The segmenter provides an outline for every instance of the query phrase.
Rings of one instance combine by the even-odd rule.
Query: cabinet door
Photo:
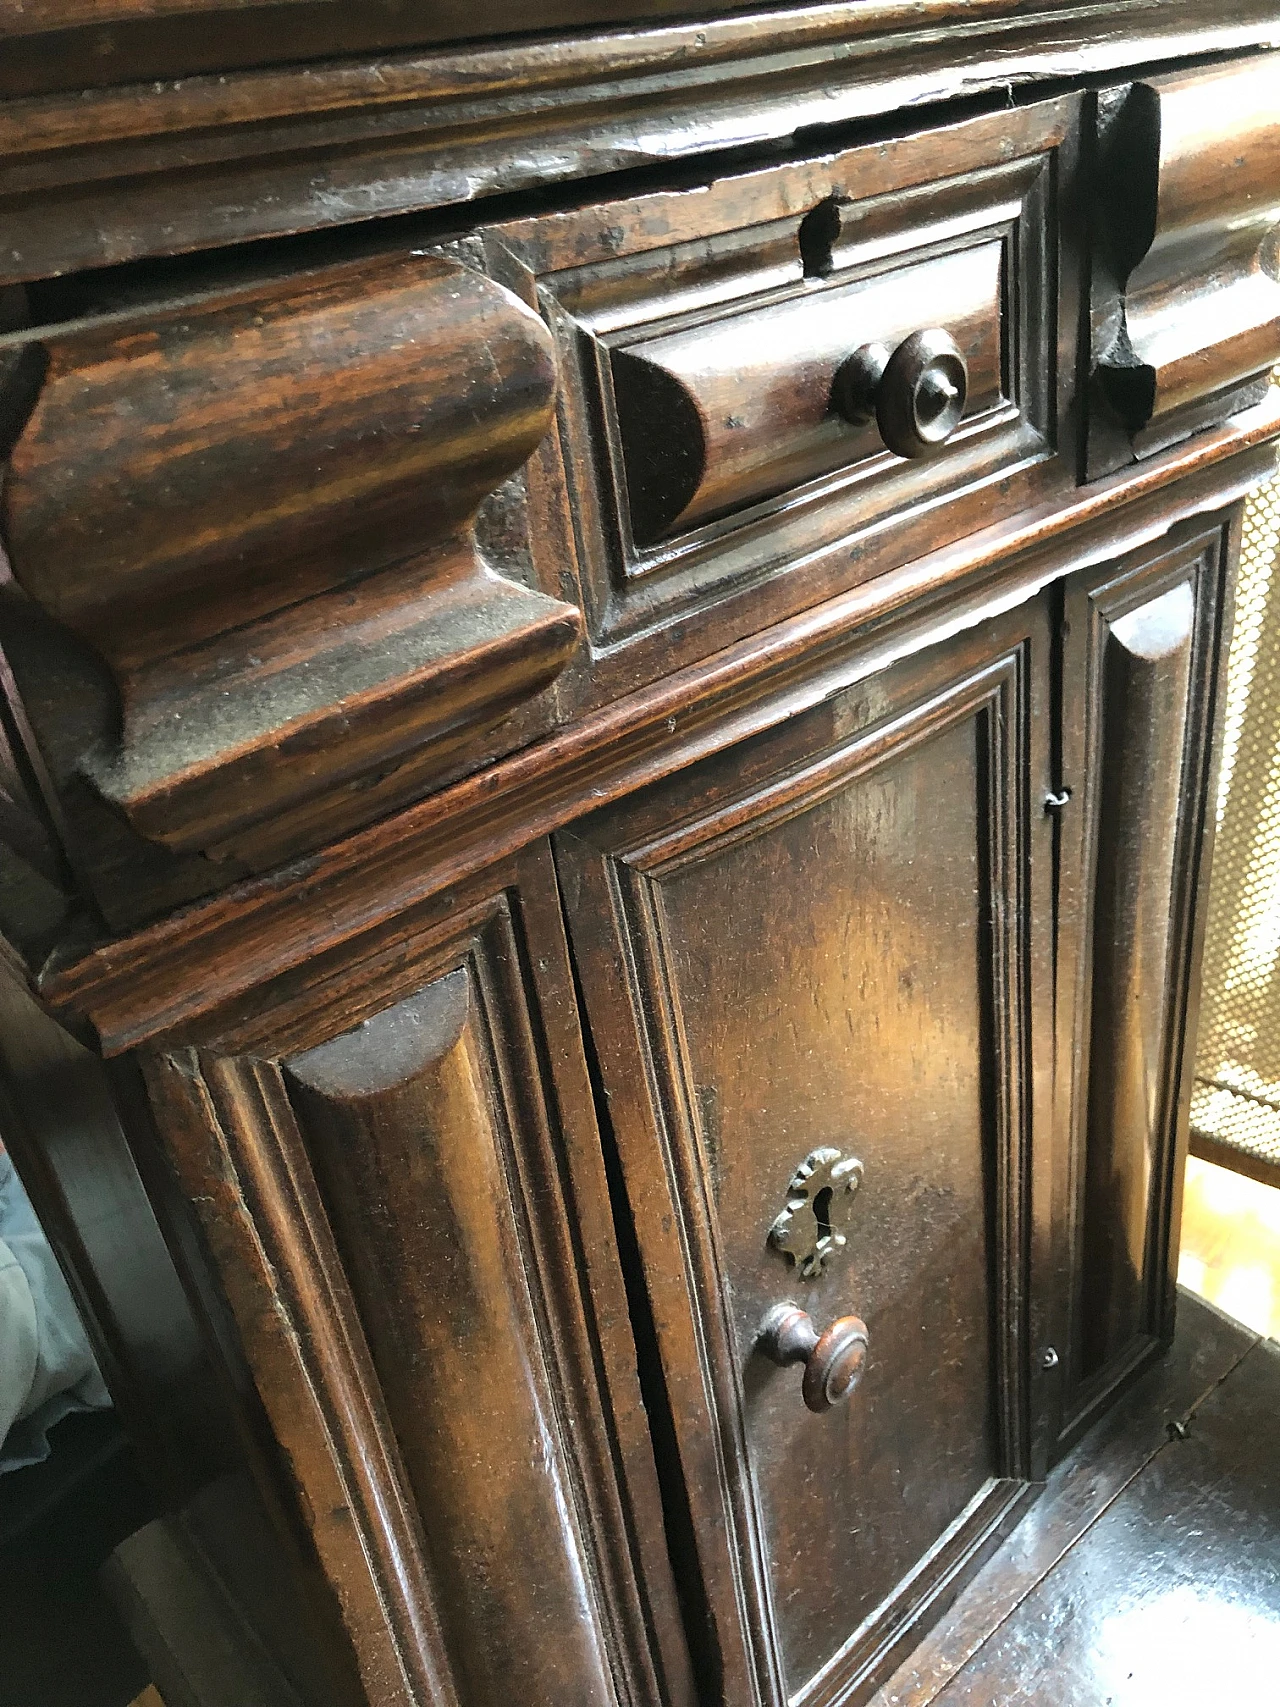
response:
[[[288,973],[198,1048],[171,1050],[144,1063],[159,1124],[204,1224],[260,1395],[373,1707],[441,1702],[442,1707],[688,1707],[687,1662],[662,1539],[661,1506],[643,1411],[550,854],[544,843],[356,945]]]
[[[1032,1418],[1039,1405],[1029,1345],[1041,1318],[1033,1288],[1034,1148],[1043,1090],[1031,1057],[1045,1030],[1045,940],[1047,619],[1038,601],[844,690],[765,735],[579,825],[556,848],[589,1022],[652,1319],[664,1385],[648,1401],[671,1420],[670,1507],[698,1559],[703,1686],[720,1701],[821,1704],[862,1699],[1018,1508],[1033,1470]],[[776,1366],[762,1348],[762,1326],[781,1303],[795,1304],[821,1333],[838,1318],[860,1317],[870,1343],[856,1391],[824,1415],[807,1409],[799,1369]],[[822,1402],[823,1346],[804,1366],[805,1393]],[[844,1329],[845,1375],[861,1354]]]
[[[1172,1334],[1178,1195],[1190,1083],[1199,900],[1204,891],[1213,710],[1221,645],[1223,580],[1232,555],[1231,526],[1184,527],[1172,542],[1068,582],[1064,598],[1062,782],[1071,795],[1061,814],[1061,952],[1058,959],[1059,1109],[1065,1125],[1062,1229],[1067,1319],[1054,1330],[1062,1358],[1062,1444],[1079,1434],[1122,1381],[1141,1367]]]

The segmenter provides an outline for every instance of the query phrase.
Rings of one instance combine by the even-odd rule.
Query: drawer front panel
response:
[[[589,1016],[646,1269],[718,1646],[748,1677],[724,1679],[725,1699],[825,1703],[865,1696],[941,1591],[1009,1514],[1029,1472],[1029,1360],[1021,1307],[1027,1296],[1032,1103],[1026,1027],[1039,986],[1026,870],[1031,782],[1041,776],[1040,711],[1028,694],[1044,633],[1037,613],[946,650],[636,804],[593,820],[560,851]],[[860,1384],[847,1403],[816,1415],[822,1345],[801,1372],[771,1362],[761,1329],[778,1305],[795,1304],[819,1331],[850,1315],[865,1323],[870,1345]]]
[[[716,321],[611,350],[610,370],[633,536],[640,545],[681,532],[885,451],[875,417],[850,421],[833,406],[833,393],[850,353],[851,327],[875,329],[863,342],[893,348],[938,317],[939,304],[965,364],[966,409],[972,417],[1000,409],[1005,399],[1001,319],[1004,243],[991,237],[964,250],[725,315]]]
[[[609,647],[710,612],[751,627],[976,528],[1076,479],[1057,457],[1074,382],[1075,288],[1063,250],[1058,185],[1074,146],[1079,105],[1074,97],[736,176],[700,188],[654,194],[492,228],[483,235],[488,266],[501,281],[541,308],[557,337],[561,377],[559,457],[541,456],[531,470],[533,549],[548,555],[564,546],[544,518],[571,510],[582,597],[596,648]],[[912,366],[908,344],[923,333],[946,355]]]

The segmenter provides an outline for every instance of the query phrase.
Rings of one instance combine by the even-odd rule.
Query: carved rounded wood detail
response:
[[[44,337],[45,373],[8,467],[0,522],[18,586],[104,658],[120,696],[119,728],[81,758],[82,772],[139,833],[172,847],[268,863],[317,836],[305,814],[323,799],[327,835],[341,828],[331,809],[343,790],[359,819],[361,779],[404,769],[406,795],[459,732],[490,725],[557,675],[576,645],[581,623],[575,607],[495,574],[476,546],[472,525],[481,502],[532,454],[552,420],[557,364],[543,321],[500,284],[443,256],[410,252],[235,288],[203,303],[81,325]]]

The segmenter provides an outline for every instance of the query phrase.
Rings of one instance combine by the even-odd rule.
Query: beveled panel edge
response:
[[[28,97],[0,106],[0,144],[20,154],[0,188],[6,228],[0,282],[417,211],[520,188],[779,139],[804,126],[832,124],[1049,77],[1076,77],[1125,65],[1254,48],[1280,38],[1274,0],[1232,0],[1232,17],[1206,16],[1201,0],[1129,0],[1126,5],[1039,6],[1029,17],[1005,0],[929,0],[923,10],[890,0],[840,2],[716,17],[697,22],[269,70],[231,72],[73,95]]]
[[[1058,974],[1072,987],[1057,1003],[1059,1028],[1057,1105],[1058,1151],[1062,1171],[1054,1190],[1063,1197],[1064,1248],[1058,1258],[1062,1274],[1074,1274],[1078,1268],[1084,1139],[1087,1106],[1088,1038],[1077,1047],[1077,1031],[1087,1014],[1093,925],[1090,891],[1081,874],[1091,868],[1096,846],[1096,706],[1102,650],[1098,642],[1107,620],[1191,580],[1197,587],[1197,600],[1191,672],[1191,705],[1181,761],[1185,803],[1178,826],[1177,883],[1169,938],[1167,979],[1170,1007],[1162,1049],[1169,1073],[1157,1120],[1161,1143],[1160,1175],[1153,1191],[1152,1225],[1156,1233],[1147,1277],[1149,1324],[1088,1382],[1064,1393],[1050,1460],[1056,1460],[1077,1441],[1115,1396],[1134,1382],[1170,1342],[1176,1304],[1177,1206],[1187,1145],[1198,989],[1198,944],[1203,928],[1214,827],[1212,808],[1221,744],[1220,718],[1216,714],[1232,605],[1228,571],[1240,521],[1234,511],[1202,522],[1186,517],[1168,541],[1121,553],[1091,574],[1075,597],[1086,612],[1086,636],[1075,645],[1088,654],[1088,672],[1080,677],[1089,695],[1089,727],[1069,759],[1088,770],[1091,785],[1080,801],[1079,828],[1063,873],[1078,892],[1077,948]],[[1067,1346],[1074,1343],[1072,1320],[1079,1303],[1072,1292],[1057,1331]],[[1189,845],[1200,849],[1194,867],[1183,857]]]
[[[486,269],[549,320],[560,352],[559,458],[539,457],[525,475],[535,515],[569,511],[580,593],[592,649],[596,701],[620,678],[646,671],[651,656],[690,658],[708,624],[758,627],[898,563],[927,535],[930,547],[989,518],[993,504],[1008,513],[1075,485],[1076,274],[1062,179],[1072,174],[1082,101],[1067,94],[999,113],[942,120],[888,149],[872,140],[722,176],[694,192],[648,190],[590,207],[523,217],[480,228]],[[921,462],[895,458],[878,439],[845,427],[851,454],[642,546],[635,539],[627,470],[628,443],[612,367],[617,356],[642,357],[647,341],[694,334],[706,325],[730,335],[745,315],[790,316],[796,324],[828,312],[829,292],[874,290],[893,272],[971,264],[980,246],[998,243],[1000,398],[964,421],[942,455]],[[833,264],[812,271],[804,254],[811,217],[830,205],[846,205],[868,226],[856,245],[846,233]],[[530,544],[547,585],[554,554],[535,535]]]
[[[1280,121],[1274,94],[1280,82],[1280,53],[1163,76],[1149,76],[1119,89],[1100,91],[1095,103],[1098,158],[1093,296],[1093,374],[1089,461],[1095,472],[1114,466],[1127,455],[1144,458],[1259,398],[1280,352]]]
[[[348,1032],[454,972],[464,970],[502,1131],[495,1137],[522,1257],[521,1273],[562,1458],[572,1523],[616,1702],[692,1707],[688,1660],[663,1540],[660,1499],[636,1376],[623,1284],[611,1241],[589,1242],[579,1224],[586,1203],[598,1225],[610,1212],[550,853],[544,843],[486,876],[463,906],[446,906],[384,954],[307,979],[247,1025],[208,1039],[197,1049],[145,1050],[138,1055],[161,1135],[200,1217],[275,1432],[285,1445],[300,1503],[327,1573],[346,1608],[372,1707],[447,1707],[458,1702],[435,1604],[431,1561],[387,1407],[285,1079],[289,1061]],[[332,1518],[322,1487],[325,1474],[337,1477],[355,1525]],[[389,1654],[398,1654],[411,1692],[396,1694],[387,1679]],[[522,1069],[503,1067],[504,1038],[521,1057]]]
[[[576,650],[582,622],[576,607],[494,572],[475,540],[477,509],[534,451],[552,421],[555,354],[544,322],[501,285],[450,258],[417,252],[342,263],[222,291],[189,308],[168,306],[23,334],[45,369],[8,455],[0,517],[12,578],[49,622],[46,649],[73,679],[88,647],[116,697],[58,784],[68,796],[86,781],[138,834],[177,855],[207,854],[259,870],[370,820],[360,783],[372,775],[407,801],[446,771],[459,743],[492,727],[547,686]],[[59,754],[75,736],[83,688],[38,709],[36,739]],[[95,894],[109,919],[120,907],[85,825],[70,824]],[[3,611],[7,636],[31,617],[8,602]],[[35,707],[48,655],[33,670]],[[10,656],[23,687],[22,652]]]
[[[992,913],[1005,927],[991,932],[991,1040],[995,1054],[997,1148],[994,1274],[998,1324],[992,1351],[1002,1477],[987,1484],[929,1553],[818,1674],[789,1699],[793,1707],[831,1707],[872,1688],[886,1675],[909,1632],[983,1550],[1032,1477],[1030,1449],[1031,1368],[1022,1322],[1031,1281],[1032,1229],[1029,1200],[1032,1097],[1019,1089],[1033,1082],[1026,1053],[1033,979],[1025,897],[1030,790],[1021,711],[1030,691],[1026,638],[1005,651],[799,766],[790,766],[743,797],[731,789],[714,806],[635,846],[607,808],[598,840],[589,817],[565,838],[566,857],[598,865],[618,940],[616,956],[635,1023],[648,1107],[656,1125],[684,1269],[683,1282],[696,1330],[681,1337],[696,1353],[707,1415],[675,1420],[688,1480],[719,1489],[736,1546],[726,1549],[719,1533],[698,1544],[712,1583],[732,1584],[732,1602],[717,1611],[721,1640],[735,1610],[743,1624],[743,1655],[756,1701],[787,1707],[767,1566],[742,1417],[742,1372],[730,1329],[724,1268],[680,1006],[658,898],[662,877],[770,830],[958,724],[987,719],[990,881],[1012,899]]]
[[[221,1011],[254,1010],[273,981],[321,951],[338,951],[572,819],[770,724],[946,632],[967,628],[1077,568],[1095,565],[1162,536],[1183,518],[1215,510],[1271,476],[1280,421],[1280,395],[1222,428],[1198,435],[1174,453],[1083,488],[1070,504],[1050,504],[975,535],[728,648],[706,662],[620,700],[603,712],[512,756],[286,871],[240,886],[184,913],[109,942],[54,956],[37,979],[42,998],[69,1023],[88,1027],[105,1053],[116,1054],[163,1035],[210,1035]],[[176,955],[186,968],[180,984],[170,973]]]
[[[371,1707],[454,1707],[456,1698],[440,1631],[434,1617],[422,1536],[375,1373],[293,1113],[276,1067],[250,1059],[202,1058],[193,1050],[141,1060],[148,1092],[184,1188],[195,1205],[253,1366],[256,1384],[277,1435],[299,1462],[294,1474],[306,1501],[313,1543],[339,1604]]]

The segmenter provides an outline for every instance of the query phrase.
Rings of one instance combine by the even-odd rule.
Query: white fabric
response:
[[[4,1441],[13,1425],[25,1411],[35,1380],[38,1357],[38,1331],[35,1307],[24,1270],[8,1244],[0,1238],[0,1442]]]
[[[7,1153],[0,1151],[0,1472],[40,1461],[48,1455],[47,1430],[71,1410],[108,1408],[111,1403],[69,1289]]]

